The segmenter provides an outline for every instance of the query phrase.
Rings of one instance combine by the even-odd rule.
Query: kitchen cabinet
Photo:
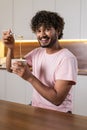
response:
[[[87,116],[87,102],[86,104],[87,100],[87,75],[82,76],[84,75],[78,75],[77,82],[78,83],[74,86],[72,87],[74,87],[73,100],[73,113],[80,115],[82,115]]]
[[[87,39],[87,12],[86,14],[87,10],[87,0],[81,0],[81,31],[80,29],[81,35],[81,39]]]
[[[55,7],[56,5],[55,9],[56,7],[56,12],[60,12],[59,13],[64,19],[65,23],[64,32],[63,39],[80,39],[80,30],[81,32],[80,27],[81,29],[80,25],[81,27],[81,21],[80,23],[81,17],[80,19],[81,13],[81,7],[80,7],[81,5],[80,0],[75,0],[77,1],[73,0],[65,0],[67,1],[61,0],[56,0],[56,4]]]
[[[16,35],[16,39],[20,39],[17,37],[22,36],[23,36],[23,39],[31,40],[32,39],[36,39],[36,37],[32,32],[31,28],[30,27],[30,23],[31,19],[37,11],[44,10],[56,11],[57,12],[63,17],[65,21],[65,25],[63,39],[75,39],[86,38],[87,30],[86,31],[87,21],[87,14],[84,12],[87,12],[87,0],[75,0],[77,1],[71,0],[67,0],[66,2],[63,0],[38,0],[38,2],[35,0],[10,0],[6,1],[4,0],[0,0],[0,10],[1,8],[0,15],[0,37],[1,35],[3,30],[7,30],[7,29],[11,28],[12,30]]]
[[[5,70],[0,69],[0,99],[3,99],[3,101],[6,97],[6,75]]]
[[[14,31],[16,34],[23,35],[24,37],[24,39],[30,39],[28,40],[35,39],[36,39],[36,37],[32,32],[31,28],[30,27],[30,23],[31,19],[35,14],[37,11],[44,10],[56,11],[57,12],[63,17],[64,17],[65,25],[63,39],[78,39],[80,38],[81,24],[80,19],[81,21],[81,10],[80,5],[81,7],[80,3],[81,4],[80,0],[75,1],[73,0],[67,0],[66,4],[65,2],[64,4],[64,0],[38,0],[38,2],[35,0],[31,1],[33,0],[24,0],[20,1],[22,0],[17,1],[19,0],[14,0],[14,25],[13,29],[14,27]]]
[[[12,73],[10,73],[5,70],[0,70],[0,99],[4,99],[9,101],[21,103],[26,104],[30,104],[30,103],[32,99],[32,88],[31,84],[30,84],[27,82],[23,80],[23,79],[16,75]]]
[[[32,32],[30,26],[30,22],[32,15],[32,7],[33,9],[32,2],[34,1],[30,0],[14,0],[14,6],[13,19],[14,23],[13,27],[13,31],[16,35],[16,39],[20,39],[17,37],[22,36],[23,36],[23,39],[32,39]]]
[[[0,0],[0,40],[2,36],[2,32],[8,29],[13,28],[13,0]]]

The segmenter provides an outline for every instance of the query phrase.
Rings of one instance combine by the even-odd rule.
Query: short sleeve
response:
[[[77,61],[75,57],[67,57],[63,58],[63,59],[60,64],[56,69],[55,74],[55,79],[58,80],[56,79],[65,80],[73,81],[73,84],[75,84],[77,79],[77,67],[78,69],[77,65]]]

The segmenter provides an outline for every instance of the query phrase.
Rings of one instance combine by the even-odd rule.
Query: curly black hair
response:
[[[64,24],[65,24],[64,20],[58,13],[44,10],[40,11],[39,10],[31,20],[31,28],[34,33],[35,33],[38,28],[43,25],[44,27],[49,28],[47,27],[52,27],[59,32],[59,34],[58,39],[62,38],[63,34]]]

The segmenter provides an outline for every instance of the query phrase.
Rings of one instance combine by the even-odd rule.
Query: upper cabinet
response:
[[[65,21],[65,25],[63,39],[81,39],[85,38],[86,40],[87,30],[86,28],[87,24],[87,13],[86,15],[87,9],[87,0],[65,0],[67,1],[61,0],[37,0],[7,0],[9,1],[4,0],[0,0],[0,10],[1,8],[0,15],[0,38],[1,36],[2,31],[7,29],[11,28],[12,30],[16,35],[16,39],[19,39],[19,36],[23,36],[23,39],[31,40],[32,39],[36,39],[36,37],[32,32],[31,28],[30,27],[30,23],[31,19],[35,14],[37,11],[44,10],[56,11],[57,12],[63,17]]]
[[[81,5],[80,0],[65,0],[67,1],[61,0],[56,0],[56,12],[60,12],[58,13],[64,18],[65,24],[64,33],[63,38],[66,39],[79,39],[80,37],[80,27],[81,29],[80,25],[81,27],[80,23],[81,25],[80,20],[81,10],[80,5],[80,3]]]
[[[87,39],[87,12],[86,14],[87,10],[87,0],[81,0],[81,39]]]
[[[36,12],[42,10],[55,11],[55,8],[56,0],[38,0],[38,2],[35,0],[33,0],[32,3],[32,15],[33,13],[32,18],[34,16]],[[36,39],[36,37],[34,33],[32,36],[32,39]]]
[[[13,27],[13,14],[12,16],[13,10],[13,0],[0,0],[0,40],[2,36],[2,32],[5,30],[9,29]]]
[[[38,0],[38,2],[35,0],[33,0],[32,5],[33,5],[33,9],[32,12],[33,10],[33,15],[38,11],[42,10],[55,11],[55,8],[56,0]]]
[[[32,0],[14,0],[14,5],[13,9],[14,7],[13,17],[14,15],[13,19],[14,17],[13,22],[14,20],[13,30],[16,35],[16,39],[19,39],[20,36],[23,36],[23,39],[32,39],[32,32],[30,26],[30,22],[32,15]]]

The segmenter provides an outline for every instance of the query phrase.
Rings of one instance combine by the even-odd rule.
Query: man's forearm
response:
[[[52,103],[56,105],[58,105],[58,102],[60,105],[60,100],[59,102],[58,97],[56,90],[53,88],[55,87],[51,88],[45,85],[33,75],[28,79],[26,80],[30,83],[31,83],[34,88],[45,98]]]
[[[10,70],[11,64],[11,59],[14,58],[14,49],[12,49],[8,48],[8,50],[6,60],[6,69],[11,72],[11,68]]]

